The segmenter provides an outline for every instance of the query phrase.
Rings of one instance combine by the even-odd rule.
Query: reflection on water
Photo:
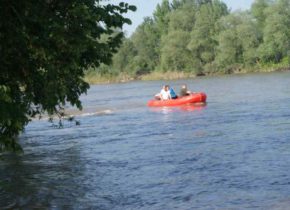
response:
[[[157,112],[165,114],[171,113],[186,112],[193,112],[200,111],[206,108],[206,104],[202,103],[204,104],[189,104],[181,106],[171,107],[148,107],[149,110],[153,112]]]
[[[287,169],[290,165],[290,121],[289,72],[282,73],[242,75],[219,77],[199,78],[192,80],[174,80],[170,85],[176,89],[182,84],[187,84],[190,89],[197,92],[202,91],[208,94],[208,104],[204,106],[189,106],[158,108],[150,108],[145,105],[164,81],[144,82],[136,82],[121,84],[93,86],[87,96],[83,96],[84,110],[80,112],[70,109],[71,113],[81,122],[79,126],[66,126],[62,129],[53,128],[47,121],[34,121],[26,127],[26,132],[20,137],[25,153],[21,155],[3,154],[0,159],[0,209],[159,209],[288,209],[290,197],[290,176]]]

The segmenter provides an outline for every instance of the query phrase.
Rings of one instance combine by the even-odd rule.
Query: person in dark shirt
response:
[[[191,91],[188,90],[186,85],[182,85],[181,87],[180,94],[181,98],[183,96],[187,96],[191,94]]]

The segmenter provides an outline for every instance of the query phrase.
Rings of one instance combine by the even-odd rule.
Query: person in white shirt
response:
[[[157,100],[167,100],[171,99],[170,91],[169,89],[169,85],[165,85],[160,92],[161,93],[156,94],[155,97]]]

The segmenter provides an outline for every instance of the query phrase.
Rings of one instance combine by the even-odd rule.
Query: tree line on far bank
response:
[[[223,1],[216,0],[163,0],[161,4],[158,4],[152,17],[145,18],[143,22],[129,38],[124,38],[123,43],[118,52],[114,55],[112,65],[102,65],[98,68],[98,72],[102,75],[112,75],[125,74],[135,78],[141,75],[157,72],[187,72],[194,75],[225,74],[253,70],[259,71],[265,68],[289,68],[290,58],[290,0],[255,0],[250,9],[246,11],[237,11],[231,12]]]

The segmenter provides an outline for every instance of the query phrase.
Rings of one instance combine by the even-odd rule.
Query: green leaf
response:
[[[134,11],[134,12],[137,11],[137,7],[133,5],[130,5],[129,8],[129,10]]]

